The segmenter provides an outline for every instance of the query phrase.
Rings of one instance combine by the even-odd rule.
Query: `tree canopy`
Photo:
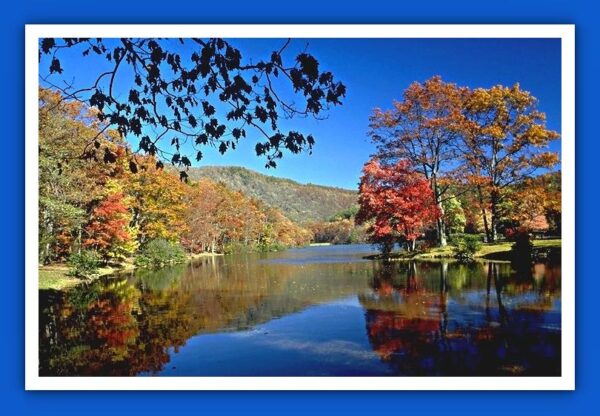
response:
[[[430,183],[438,209],[443,213],[448,185],[444,180],[451,176],[458,166],[457,162],[458,150],[457,146],[463,121],[462,104],[469,89],[459,87],[455,84],[445,82],[437,75],[422,83],[414,82],[403,92],[401,101],[395,101],[391,110],[375,109],[370,119],[370,135],[377,148],[377,155],[383,162],[392,164],[404,159],[410,161],[415,171],[421,173]],[[436,226],[438,242],[442,246],[446,244],[446,235],[444,216],[439,216]]]
[[[544,217],[557,210],[545,209],[546,203],[542,200],[543,192],[536,192],[522,197],[522,201],[529,201],[530,209],[513,209],[509,215],[501,211],[511,203],[511,196],[518,194],[537,175],[555,167],[559,160],[557,153],[549,150],[549,144],[560,135],[546,126],[546,115],[538,109],[538,100],[529,92],[522,89],[518,83],[510,87],[501,85],[472,89],[445,82],[437,75],[423,82],[414,82],[403,92],[401,101],[395,101],[389,110],[375,109],[370,119],[370,135],[377,148],[376,156],[384,168],[393,169],[403,162],[409,163],[413,171],[429,183],[439,215],[435,227],[438,245],[443,246],[446,242],[446,233],[466,227],[469,215],[471,226],[477,227],[475,217],[480,215],[488,241],[495,241],[502,221],[507,218],[529,229],[550,229]],[[479,214],[465,213],[457,196],[465,200],[470,199],[468,194],[475,194],[468,202],[468,211],[479,210]],[[369,161],[364,167],[371,169],[373,161]],[[368,190],[361,183],[361,194]],[[532,210],[532,205],[538,205],[540,209]],[[513,189],[520,186],[521,190]]]

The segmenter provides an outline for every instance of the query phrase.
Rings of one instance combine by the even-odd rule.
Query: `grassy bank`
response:
[[[425,260],[448,259],[454,259],[453,246],[447,246],[440,248],[434,248],[426,252],[418,252],[410,253],[404,252],[392,253],[390,260]],[[510,252],[513,243],[505,241],[493,243],[484,243],[481,248],[474,257],[481,259],[495,260],[510,261]],[[533,240],[534,250],[556,249],[561,247],[561,239],[548,239],[544,240]],[[380,255],[366,256],[366,258],[373,259],[382,259]]]
[[[99,269],[97,274],[94,278],[84,279],[69,275],[69,266],[65,264],[57,264],[45,266],[38,266],[39,275],[38,284],[39,289],[65,290],[86,282],[92,281],[101,277],[118,273],[127,272],[135,270],[136,266],[131,263],[125,263],[119,267],[103,267]],[[201,253],[188,256],[188,261],[203,257],[217,256],[222,254],[210,253]]]

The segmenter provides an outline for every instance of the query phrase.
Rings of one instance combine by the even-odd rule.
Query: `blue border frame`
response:
[[[235,1],[207,3],[200,0],[191,1],[189,5],[178,2],[142,1],[140,6],[120,0],[105,0],[94,2],[55,0],[20,0],[3,9],[2,20],[3,55],[0,66],[2,85],[1,111],[3,124],[1,174],[3,201],[0,205],[3,261],[1,312],[3,339],[1,346],[2,367],[0,371],[2,406],[7,414],[155,414],[172,414],[188,412],[220,413],[355,414],[410,412],[441,415],[468,414],[502,415],[513,414],[587,414],[592,412],[599,400],[596,378],[599,371],[597,304],[596,294],[600,291],[600,280],[591,265],[592,239],[598,227],[591,217],[595,211],[593,190],[598,188],[594,167],[595,159],[600,152],[596,121],[600,55],[593,48],[593,39],[600,39],[600,32],[591,5],[571,0],[506,0],[497,2],[432,0],[420,2],[380,1],[364,6],[314,0],[288,2],[267,0],[239,2]],[[577,133],[576,160],[577,187],[581,190],[576,197],[577,230],[576,349],[576,392],[28,392],[24,391],[24,53],[24,27],[27,23],[576,23],[576,129]]]

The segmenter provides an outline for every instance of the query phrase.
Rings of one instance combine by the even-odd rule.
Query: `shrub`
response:
[[[481,248],[482,244],[481,237],[477,234],[453,234],[450,239],[451,243],[454,247],[453,249],[454,257],[461,261],[469,261],[473,260],[474,256]]]
[[[257,246],[257,250],[260,252],[276,252],[285,250],[287,247],[284,245],[276,242],[272,242],[270,243],[262,243],[258,245]]]
[[[231,243],[227,243],[223,244],[223,254],[227,255],[236,253],[239,254],[245,253],[249,253],[253,251],[253,248],[240,242],[229,242]]]
[[[533,244],[529,233],[525,231],[520,231],[513,234],[511,238],[514,242],[511,249],[511,256],[514,261],[522,265],[526,265],[531,263],[532,259],[533,249]]]
[[[79,252],[71,254],[68,260],[69,268],[68,275],[84,278],[90,278],[95,276],[98,274],[98,270],[100,263],[100,259],[97,253],[91,250],[83,250]]]
[[[183,262],[187,258],[184,251],[180,244],[167,241],[163,239],[156,239],[150,241],[144,245],[140,253],[134,262],[140,267],[158,268]]]

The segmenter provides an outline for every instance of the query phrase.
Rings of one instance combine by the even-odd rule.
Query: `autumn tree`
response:
[[[184,216],[186,224],[186,230],[182,236],[182,242],[185,247],[192,252],[200,252],[209,251],[214,253],[218,248],[220,240],[220,229],[217,218],[219,207],[223,199],[218,190],[217,186],[211,181],[203,179],[191,185],[191,189],[187,196],[186,207]]]
[[[364,166],[359,188],[359,210],[356,217],[357,224],[369,223],[369,232],[371,241],[380,244],[384,255],[389,255],[395,243],[405,241],[407,250],[411,251],[415,249],[416,239],[422,235],[426,227],[435,224],[441,214],[430,186],[430,182],[412,168],[411,164],[406,160],[401,160],[393,165],[382,165],[378,159],[373,159]]]
[[[238,191],[233,191],[221,183],[218,184],[206,179],[202,179],[189,185],[191,189],[187,196],[185,215],[186,227],[182,234],[183,245],[192,252],[249,250],[271,251],[284,247],[290,247],[308,244],[312,236],[311,232],[289,220],[280,210],[268,206],[256,199],[250,198]]]
[[[45,89],[39,89],[39,210],[40,262],[46,262],[62,260],[81,247],[83,226],[87,223],[89,211],[94,202],[102,197],[103,188],[108,181],[122,176],[124,167],[116,161],[126,153],[121,140],[108,130],[99,135],[100,125],[93,111],[81,103],[64,101],[59,93]],[[85,146],[81,137],[95,137],[115,157],[108,163],[104,163],[104,150],[93,148],[89,159],[80,158]]]
[[[332,221],[327,221],[313,222],[308,225],[314,235],[314,241],[317,243],[345,244],[353,243],[360,237],[355,225],[354,219],[339,218]]]
[[[489,218],[489,210],[483,195],[479,193],[477,187],[471,183],[467,182],[467,186],[470,191],[462,194],[460,198],[462,202],[463,211],[465,216],[465,226],[464,228],[466,233],[483,233],[487,236],[486,230],[488,230]]]
[[[550,173],[527,179],[513,186],[507,188],[503,199],[499,206],[499,210],[502,228],[530,232],[554,232],[560,234],[561,199],[560,190],[560,172]]]
[[[140,169],[136,174],[129,175],[124,186],[124,190],[131,199],[131,207],[133,214],[132,225],[139,229],[139,241],[142,245],[150,240],[157,239],[164,239],[170,241],[179,241],[179,237],[185,230],[185,196],[188,189],[185,183],[181,182],[175,172],[155,167],[155,159],[148,157],[144,159],[138,158]]]
[[[546,218],[549,224],[549,230],[557,235],[560,235],[562,230],[562,209],[561,176],[561,170],[544,175],[540,175],[534,178],[533,181],[544,190],[544,198],[543,200]]]
[[[538,188],[530,189],[515,193],[514,197],[519,198],[518,202],[514,205],[515,209],[511,213],[511,219],[516,222],[521,229],[531,232],[546,232],[550,227],[546,217],[544,207],[539,198],[544,196],[542,190]]]
[[[124,136],[138,139],[137,150],[169,161],[181,167],[181,177],[188,177],[184,169],[191,165],[192,156],[181,150],[185,142],[196,148],[196,160],[202,157],[202,146],[213,145],[222,153],[236,147],[239,140],[249,136],[258,137],[255,149],[257,155],[267,157],[267,167],[274,167],[285,151],[296,153],[313,148],[314,137],[295,131],[285,131],[280,128],[280,119],[301,116],[321,117],[331,106],[340,105],[347,88],[335,79],[331,72],[322,70],[317,59],[304,50],[291,59],[286,55],[291,40],[285,41],[265,59],[249,59],[229,42],[220,38],[205,39],[195,38],[186,39],[132,38],[109,39],[95,38],[43,38],[39,43],[41,67],[49,68],[41,80],[47,85],[61,90],[66,99],[83,102],[97,110],[98,119]],[[61,59],[66,55],[78,58],[97,72],[91,85],[77,86],[63,80],[72,76],[64,71]],[[102,145],[93,136],[84,138],[87,150]],[[126,85],[126,89],[119,89],[116,85]]]
[[[370,119],[370,135],[377,148],[377,156],[383,164],[394,164],[401,160],[410,160],[414,170],[426,178],[433,193],[438,210],[443,213],[443,203],[447,196],[448,181],[444,179],[456,169],[458,157],[457,145],[463,120],[461,111],[466,89],[458,87],[454,84],[444,82],[438,75],[422,83],[414,82],[404,92],[401,101],[395,101],[391,110],[376,109]],[[438,243],[442,247],[447,244],[444,215],[437,217],[436,224]]]
[[[560,134],[546,128],[546,115],[537,109],[537,99],[530,93],[521,89],[518,83],[511,87],[498,85],[488,89],[479,88],[471,92],[464,105],[464,112],[467,119],[462,136],[463,140],[464,159],[472,174],[480,187],[482,198],[486,197],[490,211],[490,223],[488,229],[488,241],[496,241],[500,216],[499,207],[505,196],[506,188],[528,178],[541,169],[551,168],[558,163],[558,154],[546,150],[550,142],[558,138]]]
[[[457,197],[449,195],[450,196],[443,201],[444,217],[444,221],[446,229],[449,233],[463,233],[467,221],[463,207],[461,201]]]
[[[105,197],[92,209],[89,222],[84,229],[85,237],[83,242],[83,246],[97,251],[103,258],[107,262],[111,260],[116,261],[121,261],[132,255],[137,248],[136,236],[137,230],[129,225],[132,218],[124,193],[116,185],[114,190],[109,191]]]
[[[280,210],[269,207],[261,203],[258,204],[264,215],[264,221],[263,226],[260,232],[259,243],[259,247],[261,251],[269,251],[276,250],[281,247],[288,247],[303,246],[309,244],[313,236],[311,231],[295,223],[286,217]]]

